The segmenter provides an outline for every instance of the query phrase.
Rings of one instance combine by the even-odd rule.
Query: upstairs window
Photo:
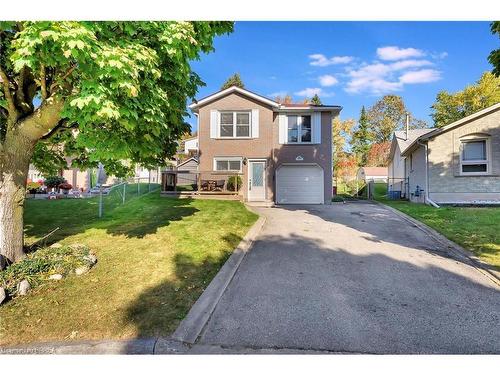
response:
[[[220,112],[220,129],[219,133],[221,138],[246,138],[250,137],[250,112]]]
[[[305,115],[301,116],[299,115],[287,115],[288,123],[288,143],[311,143],[311,115]]]
[[[461,163],[460,167],[462,175],[470,175],[485,174],[489,173],[488,143],[488,139],[466,139],[461,141],[460,159]]]

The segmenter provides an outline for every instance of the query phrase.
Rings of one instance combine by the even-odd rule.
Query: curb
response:
[[[375,203],[387,209],[414,225],[422,231],[446,247],[458,257],[469,261],[469,265],[473,267],[478,271],[487,277],[498,286],[500,286],[500,272],[490,269],[491,266],[481,260],[468,250],[464,249],[463,247],[452,241],[434,229],[412,217],[392,207],[377,201],[372,201]]]
[[[230,283],[246,254],[259,234],[266,220],[264,216],[260,216],[244,237],[228,259],[208,286],[192,307],[185,318],[181,322],[176,331],[172,334],[171,338],[178,341],[190,344],[194,344],[208,321],[223,294]]]
[[[65,342],[48,342],[19,346],[0,348],[0,355],[4,354],[13,355],[19,354],[23,355],[30,354],[154,354],[155,347],[157,340],[156,338],[145,338],[143,339],[117,340],[87,341]]]
[[[203,329],[219,301],[235,274],[244,257],[259,234],[266,221],[265,216],[260,216],[247,233],[211,282],[192,307],[187,315],[172,335],[168,337],[143,338],[124,340],[94,340],[70,342],[45,342],[9,347],[0,347],[0,355],[5,354],[13,355],[18,354],[183,354],[189,351]],[[251,208],[247,207],[251,212],[258,213]],[[203,353],[201,347],[195,351]],[[213,352],[213,349],[207,350],[207,352]]]

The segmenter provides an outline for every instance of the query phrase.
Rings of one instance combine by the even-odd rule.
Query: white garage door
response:
[[[288,165],[282,166],[277,170],[276,180],[277,190],[277,203],[282,204],[324,204],[324,179],[323,171],[319,166],[303,165]]]

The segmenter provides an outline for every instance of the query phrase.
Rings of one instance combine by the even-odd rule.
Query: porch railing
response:
[[[175,193],[211,194],[233,194],[235,195],[240,193],[243,180],[241,172],[190,171],[168,170],[162,173],[161,190],[164,194],[170,192]]]

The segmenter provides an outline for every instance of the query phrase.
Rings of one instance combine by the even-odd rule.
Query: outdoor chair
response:
[[[223,191],[225,183],[225,180],[216,180],[214,190]]]
[[[207,180],[201,180],[201,190],[204,191],[208,191],[209,189],[209,181]]]

